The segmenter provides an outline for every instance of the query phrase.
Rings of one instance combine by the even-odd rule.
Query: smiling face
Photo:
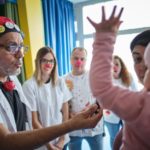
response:
[[[122,67],[119,59],[118,58],[114,58],[113,61],[113,77],[116,79],[120,78],[120,75]]]
[[[50,52],[46,54],[41,60],[41,71],[43,75],[50,75],[54,67],[55,63],[55,61],[53,56]]]
[[[14,32],[9,32],[0,37],[0,46],[1,44],[0,49],[0,75],[4,77],[4,76],[15,75],[19,74],[20,72],[20,68],[22,65],[22,59],[24,55],[23,54],[21,51],[16,52],[18,53],[13,54],[5,48],[7,47],[7,46],[11,44],[16,45],[22,45],[23,41],[22,37],[21,37],[20,33]]]
[[[53,52],[53,49],[49,47],[43,47],[39,49],[36,56],[35,63],[35,69],[34,76],[38,84],[38,85],[42,85],[43,83],[47,83],[48,81],[52,81],[52,83],[55,87],[57,80],[57,65],[56,58]]]
[[[147,69],[147,67],[145,65],[144,61],[144,57],[145,47],[140,45],[136,45],[133,50],[132,53],[134,64],[134,68],[138,78],[141,83],[143,84],[143,80],[145,75],[145,73]]]
[[[74,75],[82,75],[80,74],[84,73],[85,70],[86,60],[87,55],[85,50],[80,48],[76,48],[73,52],[71,57],[71,61],[72,69]]]

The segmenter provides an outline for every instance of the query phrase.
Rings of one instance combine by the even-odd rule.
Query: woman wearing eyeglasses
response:
[[[34,74],[32,78],[28,80],[24,83],[23,88],[25,94],[32,108],[32,123],[33,129],[37,129],[53,125],[59,124],[67,120],[68,120],[68,100],[70,100],[72,96],[71,95],[63,80],[57,77],[57,63],[52,49],[48,47],[43,47],[38,51],[35,62],[35,66],[36,66]],[[69,141],[68,135],[64,135],[52,141],[46,145],[38,149],[41,150],[60,150],[65,149],[64,145]]]

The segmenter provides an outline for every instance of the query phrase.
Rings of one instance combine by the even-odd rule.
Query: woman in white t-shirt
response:
[[[35,64],[36,66],[34,74],[31,78],[24,83],[23,88],[25,94],[32,108],[32,123],[33,129],[37,129],[50,126],[50,125],[54,125],[59,124],[68,119],[68,102],[71,98],[72,97],[63,79],[57,77],[57,66],[56,59],[55,57],[52,49],[48,47],[42,47],[38,52],[36,57]],[[46,145],[38,149],[39,150],[55,150],[66,149],[65,144],[69,143],[69,139],[68,135],[64,135],[52,141]]]
[[[130,74],[127,69],[127,68],[122,60],[119,56],[115,55],[113,57],[113,67],[112,71],[113,79],[113,84],[117,86],[119,86],[123,88],[128,88],[132,89],[132,79]],[[110,137],[110,143],[112,149],[113,145],[113,144],[116,136],[119,130],[122,125],[122,121],[116,114],[109,110],[106,110],[105,108],[104,113],[104,118],[106,126],[107,126]]]

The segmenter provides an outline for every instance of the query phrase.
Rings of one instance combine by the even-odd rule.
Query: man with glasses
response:
[[[30,106],[27,101],[22,91],[22,88],[16,77],[12,75],[17,75],[20,73],[20,69],[22,65],[22,59],[27,49],[27,47],[23,45],[23,35],[19,28],[11,19],[4,17],[0,16],[0,150],[30,150],[39,147],[44,144],[55,138],[73,130],[76,130],[82,128],[90,128],[95,126],[101,117],[101,111],[95,116],[95,111],[97,110],[97,106],[95,105],[92,106],[87,110],[79,114],[72,119],[62,124],[51,127],[44,128],[31,131],[23,131],[29,128],[29,121],[31,121],[31,117],[30,112],[31,111]]]

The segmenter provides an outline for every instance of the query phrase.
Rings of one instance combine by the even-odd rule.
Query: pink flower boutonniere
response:
[[[67,85],[67,87],[68,87],[71,92],[73,88],[74,88],[73,83],[71,80],[70,80],[66,79],[65,81]]]
[[[3,88],[7,91],[12,91],[15,87],[15,85],[13,81],[7,81],[3,83]]]

